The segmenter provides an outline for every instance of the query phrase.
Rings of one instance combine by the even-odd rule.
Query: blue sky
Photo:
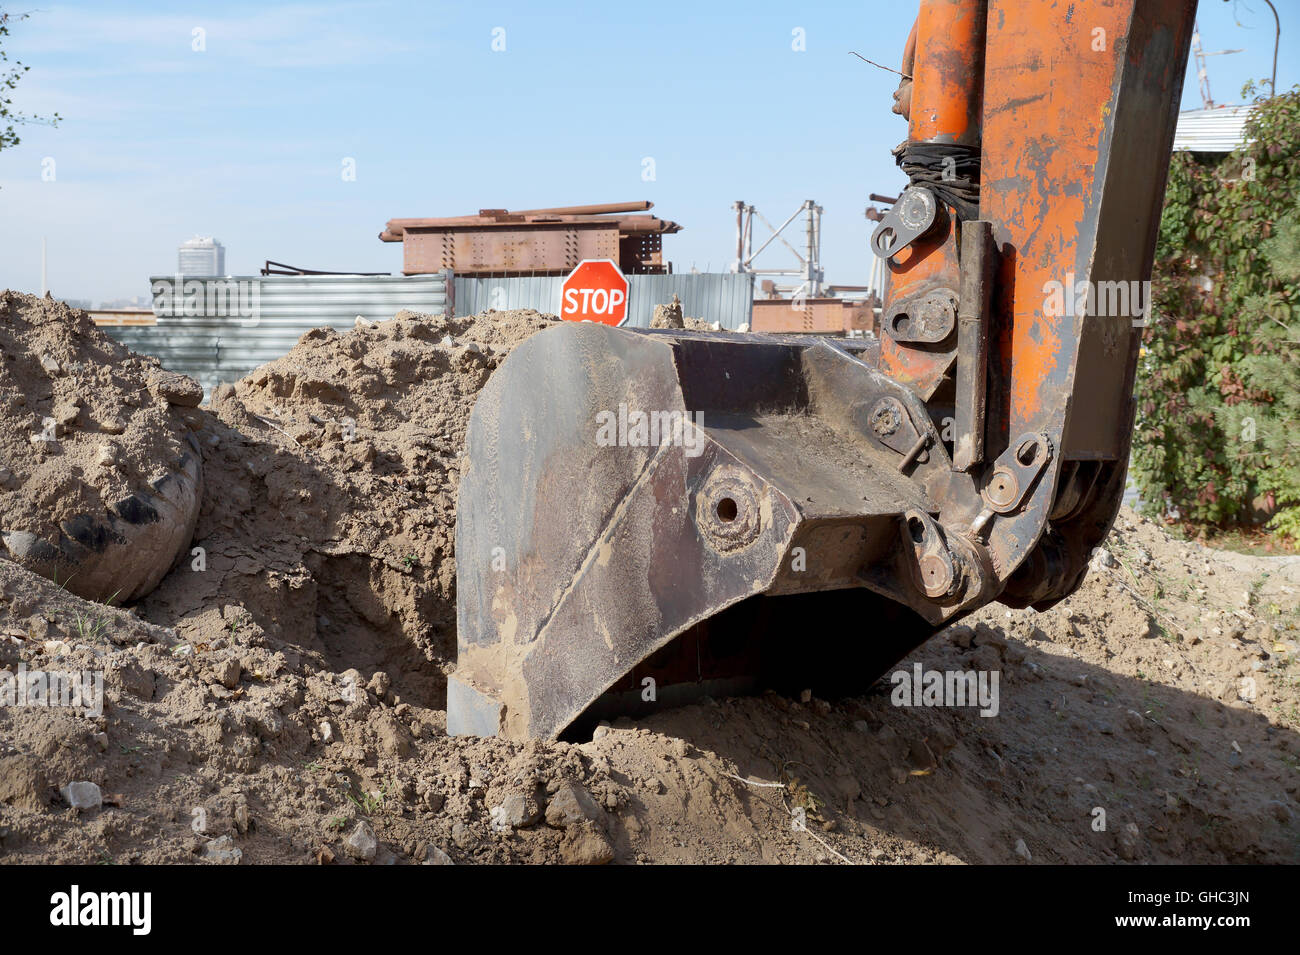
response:
[[[888,151],[905,137],[905,122],[889,112],[895,78],[850,56],[850,49],[895,67],[915,13],[915,2],[606,2],[503,3],[329,2],[111,3],[102,1],[46,5],[13,28],[7,52],[31,67],[15,93],[15,106],[28,113],[61,113],[60,127],[25,126],[20,147],[0,151],[0,286],[36,291],[40,283],[40,237],[49,241],[49,287],[59,297],[96,300],[148,294],[148,276],[174,270],[178,243],[196,234],[213,235],[227,246],[227,271],[251,275],[269,258],[309,268],[400,272],[401,247],[376,238],[390,217],[464,215],[485,207],[521,208],[645,198],[686,229],[664,241],[676,269],[725,270],[735,249],[733,201],[744,198],[777,224],[809,197],[823,205],[823,262],[829,282],[864,285],[869,271],[867,194],[896,192],[902,181]],[[1244,47],[1245,53],[1209,59],[1215,100],[1237,103],[1243,82],[1271,72],[1274,22],[1263,0],[1202,0],[1200,20],[1206,51]],[[1300,1],[1275,0],[1284,22],[1278,84],[1284,90],[1300,80]],[[757,264],[781,268],[792,260],[774,245]],[[1187,81],[1184,109],[1200,106],[1194,73]],[[642,179],[645,157],[654,158],[655,181]],[[505,51],[492,50],[495,28],[504,28]],[[794,29],[802,29],[807,49],[792,50]],[[341,175],[347,158],[355,160],[355,181]],[[205,50],[193,50],[198,28]]]

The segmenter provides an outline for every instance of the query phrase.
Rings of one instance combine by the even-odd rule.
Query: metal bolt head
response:
[[[998,468],[993,474],[985,490],[985,494],[989,502],[996,507],[1006,507],[1011,505],[1016,499],[1019,492],[1019,483],[1015,476],[1010,470],[1003,468]]]
[[[893,400],[886,398],[877,403],[873,409],[870,418],[870,425],[875,435],[884,438],[897,432],[902,422],[902,416],[900,411]]]
[[[912,188],[905,191],[898,204],[898,216],[905,226],[913,230],[927,228],[934,220],[937,213],[937,204],[933,195],[926,190]]]
[[[920,558],[919,566],[922,585],[927,595],[933,598],[947,596],[951,591],[954,579],[953,571],[949,562],[937,555],[931,554]]]

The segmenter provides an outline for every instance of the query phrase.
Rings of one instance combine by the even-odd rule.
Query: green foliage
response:
[[[10,34],[10,25],[28,18],[29,13],[13,14],[0,10],[0,149],[16,146],[21,142],[14,126],[34,122],[55,125],[62,119],[57,112],[48,118],[25,115],[13,109],[11,94],[22,77],[30,68],[17,61],[10,61],[3,47],[3,42]]]
[[[1281,533],[1300,538],[1300,204],[1300,89],[1261,101],[1247,128],[1248,144],[1229,156],[1200,159],[1184,152],[1174,156],[1162,218],[1153,285],[1153,310],[1138,378],[1138,425],[1131,471],[1150,512],[1176,515],[1186,523],[1222,525],[1249,522],[1257,500],[1276,510],[1270,526]]]

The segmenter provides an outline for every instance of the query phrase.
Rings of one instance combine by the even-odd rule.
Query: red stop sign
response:
[[[560,318],[569,321],[590,321],[615,326],[623,325],[627,319],[628,282],[612,259],[584,260],[572,271],[562,284]]]

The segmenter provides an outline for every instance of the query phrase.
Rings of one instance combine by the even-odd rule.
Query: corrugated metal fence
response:
[[[1173,150],[1207,153],[1230,153],[1245,144],[1245,127],[1256,107],[1252,105],[1244,105],[1187,111],[1179,114]]]
[[[209,391],[219,383],[237,381],[258,366],[285,355],[305,332],[323,325],[348,330],[359,316],[376,322],[388,319],[401,309],[433,314],[471,315],[488,309],[530,308],[553,314],[559,312],[562,277],[455,278],[449,273],[416,276],[291,276],[196,278],[159,277],[150,280],[157,324],[145,326],[103,326],[106,334],[137,352],[158,357],[166,368],[194,377]],[[753,276],[744,274],[689,274],[629,276],[629,326],[649,327],[655,304],[668,304],[676,293],[686,316],[719,322],[723,328],[735,329],[752,322]]]
[[[655,305],[671,303],[675,293],[681,301],[685,316],[719,322],[723,328],[734,330],[752,322],[753,274],[712,274],[681,273],[669,275],[629,275],[628,326],[644,328],[649,327]],[[457,276],[453,278],[455,311],[458,316],[475,314],[488,309],[500,310],[530,308],[557,315],[560,308],[560,293],[563,277],[558,276],[481,278]]]
[[[340,330],[352,328],[358,316],[377,322],[390,318],[401,309],[436,314],[448,312],[449,273],[419,276],[283,276],[180,279],[165,277],[150,279],[157,325],[103,328],[111,337],[135,351],[158,357],[166,368],[197,378],[209,392],[218,382],[234,382],[262,364],[285,355],[306,331],[327,325]]]

